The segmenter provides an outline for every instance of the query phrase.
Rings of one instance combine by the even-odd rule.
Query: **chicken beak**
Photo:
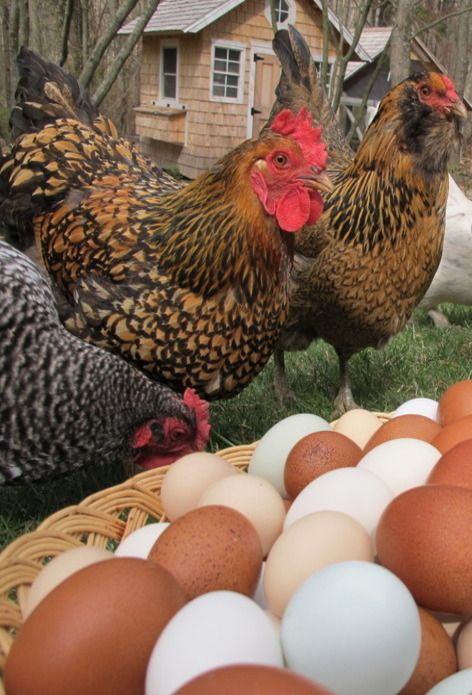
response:
[[[453,102],[449,110],[450,114],[462,120],[466,119],[468,115],[465,105],[461,99],[457,99],[457,101]]]
[[[306,184],[316,190],[322,193],[329,193],[333,190],[334,186],[332,180],[325,171],[320,171],[313,167],[311,176],[302,177]]]

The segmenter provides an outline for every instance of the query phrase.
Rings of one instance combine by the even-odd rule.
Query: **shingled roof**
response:
[[[210,24],[228,12],[244,2],[244,0],[162,0],[146,26],[144,32],[149,33],[179,32],[186,33],[197,33]],[[136,23],[136,18],[122,27],[118,33],[125,34],[131,33]]]
[[[155,12],[144,29],[144,33],[197,33],[245,1],[246,0],[161,0]],[[353,37],[350,31],[341,25],[334,12],[329,9],[328,14],[330,22],[341,32],[348,44],[352,43]],[[136,19],[124,25],[119,31],[118,34],[130,34],[137,21]],[[360,60],[369,60],[369,56],[360,45],[356,49],[356,54]],[[322,0],[312,0],[318,8],[322,10]]]

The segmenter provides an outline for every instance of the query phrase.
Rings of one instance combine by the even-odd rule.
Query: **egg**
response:
[[[281,639],[284,656],[290,669],[331,689],[338,695],[396,695],[412,675],[420,651],[421,631],[418,610],[410,592],[394,574],[372,562],[346,561],[326,566],[306,579],[292,596],[282,618]]]
[[[471,438],[472,430],[472,415],[467,415],[445,425],[435,438],[431,442],[437,449],[444,453],[460,442]]]
[[[198,502],[198,507],[209,505],[223,505],[235,509],[245,516],[254,526],[260,538],[264,558],[282,529],[285,516],[285,506],[279,492],[268,481],[261,477],[245,473],[237,476],[222,478],[209,486],[202,494]]]
[[[195,452],[184,456],[173,463],[167,471],[161,484],[160,497],[162,505],[168,519],[172,521],[197,506],[198,501],[203,491],[213,482],[223,477],[238,474],[237,469],[228,461],[214,454],[206,452]]]
[[[285,418],[276,423],[264,434],[256,445],[248,466],[248,473],[264,478],[273,485],[282,497],[287,497],[284,482],[284,470],[288,454],[297,441],[309,433],[318,431],[331,430],[331,425],[324,419],[316,415],[307,413],[300,413]]]
[[[385,510],[378,525],[376,534],[377,554],[380,563],[394,572],[408,586],[419,605],[432,610],[463,615],[472,611],[472,593],[471,588],[472,566],[472,491],[465,488],[439,485],[425,485],[408,490],[394,498]]]
[[[334,431],[343,434],[352,440],[362,449],[373,434],[382,424],[382,420],[373,413],[369,411],[359,408],[355,408],[344,413],[333,425]]]
[[[419,614],[421,625],[421,645],[419,657],[412,675],[407,683],[402,689],[398,695],[422,695],[439,682],[457,671],[457,659],[453,643],[449,635],[439,621],[431,615],[431,613],[420,607]]]
[[[195,509],[178,518],[159,537],[149,553],[149,559],[163,567],[171,573],[183,588],[188,598],[193,598],[206,592],[220,589],[231,590],[252,596],[256,589],[262,564],[262,548],[256,529],[239,511],[224,506],[212,505]]]
[[[102,560],[114,558],[113,553],[101,548],[83,546],[69,549],[57,555],[47,564],[43,568],[35,577],[28,593],[23,612],[23,621],[27,618],[40,601],[54,588],[60,583],[75,572],[89,565]]]
[[[237,664],[208,671],[193,679],[177,690],[175,695],[232,695],[253,695],[266,693],[272,695],[325,695],[336,695],[331,691],[312,681],[285,669],[256,664]]]
[[[290,498],[295,498],[306,485],[320,475],[330,470],[348,466],[354,466],[362,456],[362,451],[356,443],[341,433],[332,431],[321,431],[306,435],[293,446],[288,455],[284,471],[284,484]]]
[[[468,439],[460,442],[445,452],[437,462],[428,476],[427,482],[432,484],[457,485],[468,488],[472,490],[472,439]]]
[[[472,378],[454,383],[445,390],[439,400],[439,416],[441,424],[444,426],[448,425],[465,416],[472,415]]]
[[[373,533],[380,517],[385,508],[393,498],[393,493],[386,483],[377,476],[369,472],[356,467],[348,467],[330,471],[315,479],[304,488],[293,502],[286,514],[284,525],[284,531],[293,523],[304,516],[312,512],[328,510],[343,512],[351,516],[361,524],[369,534]]]
[[[264,577],[264,595],[271,611],[277,616],[281,617],[289,600],[301,583],[310,575],[327,565],[344,560],[373,560],[373,546],[371,538],[363,526],[346,514],[334,511],[319,511],[303,517],[291,525],[276,541],[270,551],[265,564]]]
[[[432,444],[422,440],[411,438],[399,438],[383,442],[366,453],[358,463],[358,468],[376,475],[386,483],[396,496],[405,490],[425,483],[429,474],[442,455]]]
[[[420,439],[430,443],[441,430],[441,426],[436,422],[429,418],[422,415],[410,414],[405,414],[394,417],[382,424],[371,437],[364,447],[364,453],[378,445],[386,441],[399,438],[413,438]]]
[[[470,695],[472,692],[472,668],[468,668],[451,675],[440,682],[427,692],[426,695]]]
[[[459,669],[472,668],[472,618],[464,622],[464,623],[460,628],[458,633],[456,646],[457,652],[458,665]]]
[[[124,538],[122,540],[115,550],[114,557],[139,557],[145,559],[147,558],[152,547],[159,536],[169,525],[169,522],[150,523],[137,529]]]
[[[4,677],[5,688],[8,695],[81,695],[95,693],[102,695],[143,695],[147,663],[157,638],[172,616],[185,604],[186,598],[182,588],[167,571],[151,562],[137,558],[113,558],[92,564],[74,573],[58,585],[42,600],[22,626],[13,643],[7,659]]]
[[[409,414],[421,415],[429,418],[436,422],[439,422],[439,405],[437,400],[425,397],[415,397],[404,402],[391,413],[392,418],[400,415]]]
[[[181,609],[167,625],[158,638],[150,657],[146,674],[145,695],[173,695],[183,685],[204,672],[223,666],[240,663],[253,663],[277,667],[283,667],[283,658],[278,634],[271,621],[260,607],[248,597],[229,591],[213,591],[197,597]]]

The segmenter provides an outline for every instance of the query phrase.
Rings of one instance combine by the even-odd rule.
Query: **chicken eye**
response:
[[[284,167],[288,164],[288,159],[286,155],[282,153],[278,153],[274,156],[273,160],[277,167]]]
[[[420,87],[420,92],[422,96],[426,97],[430,95],[431,93],[431,89],[429,86],[425,85],[424,85]]]

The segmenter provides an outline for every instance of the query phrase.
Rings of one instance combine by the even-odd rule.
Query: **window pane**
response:
[[[176,98],[176,75],[164,75],[163,82],[163,96],[169,98]]]
[[[237,100],[238,96],[240,75],[241,50],[236,49],[220,47],[214,48],[213,77],[213,84],[212,95],[218,97],[223,97]]]
[[[163,69],[164,73],[169,73],[176,74],[177,66],[177,48],[163,48]]]

